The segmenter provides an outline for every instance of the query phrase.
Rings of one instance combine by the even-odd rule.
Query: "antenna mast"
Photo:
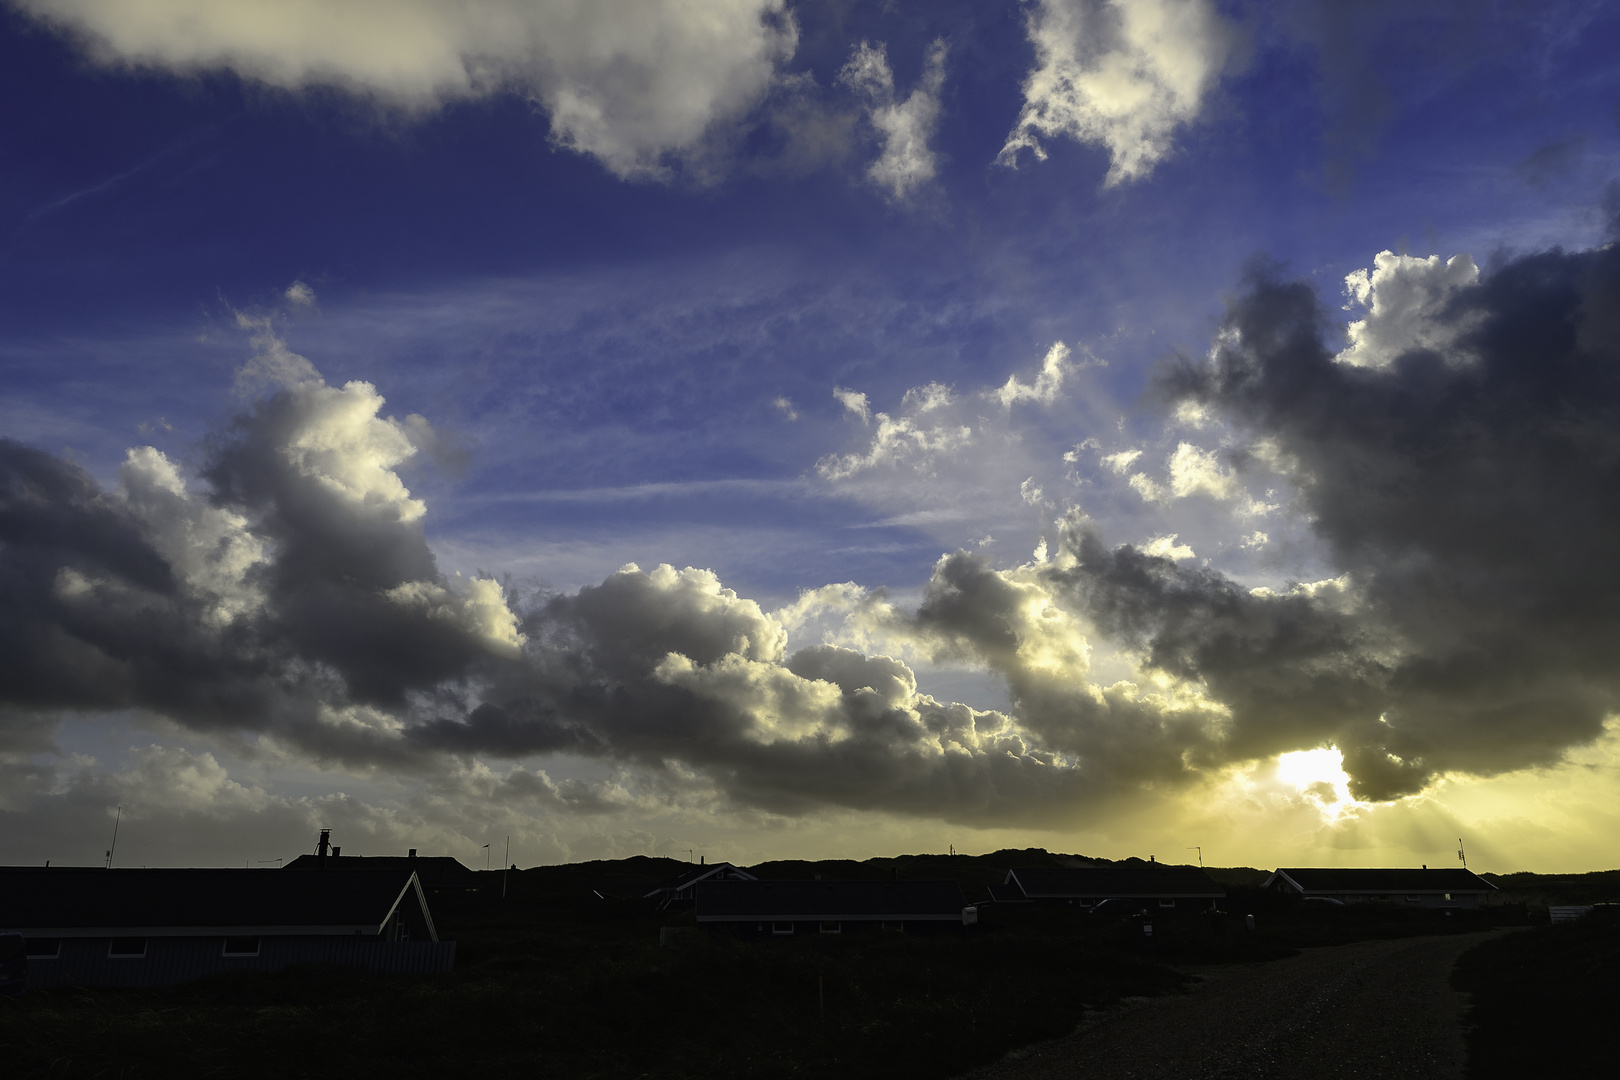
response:
[[[115,850],[119,826],[121,822],[121,804],[117,808],[117,815],[115,818],[115,829],[112,841],[111,847],[107,850],[104,868],[110,868]]]
[[[1466,869],[1466,856],[1462,838],[1458,838],[1458,857],[1465,869]]]
[[[1200,845],[1192,845],[1186,849],[1195,850],[1198,852],[1199,865],[1201,869],[1203,867],[1202,858],[1202,850]]]

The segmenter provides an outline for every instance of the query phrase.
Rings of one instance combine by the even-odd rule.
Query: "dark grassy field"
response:
[[[1101,920],[1070,908],[986,907],[974,931],[921,936],[876,933],[750,941],[697,929],[690,915],[659,916],[638,898],[652,886],[688,866],[669,860],[638,858],[512,872],[502,899],[498,871],[479,894],[434,896],[432,903],[441,936],[459,941],[456,971],[434,978],[377,978],[316,969],[220,979],[152,991],[57,990],[0,1002],[0,1057],[6,1076],[139,1077],[519,1076],[721,1078],[948,1077],[1031,1042],[1068,1033],[1089,1008],[1105,1008],[1123,997],[1176,992],[1186,981],[1173,964],[1262,962],[1302,947],[1380,937],[1477,929],[1498,917],[1522,926],[1526,911],[1514,907],[1480,918],[1388,909],[1303,910],[1260,894],[1253,870],[1218,871],[1230,890],[1224,917],[1157,918],[1150,950],[1135,919]],[[973,902],[1012,865],[1050,865],[1063,858],[1029,850],[976,857],[921,856],[863,862],[771,863],[749,869],[763,877],[954,878]],[[670,944],[659,945],[661,927],[672,930]]]
[[[1574,923],[1538,926],[1490,941],[1462,955],[1454,971],[1452,985],[1471,994],[1468,1039],[1471,1080],[1521,1080],[1525,1077],[1596,1077],[1617,1075],[1614,1028],[1620,1019],[1620,908],[1604,907]]]

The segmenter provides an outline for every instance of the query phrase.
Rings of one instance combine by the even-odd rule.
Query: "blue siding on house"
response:
[[[300,963],[326,963],[375,974],[436,974],[450,971],[454,961],[455,941],[382,941],[365,937],[299,936],[261,937],[258,957],[224,957],[224,937],[175,937],[149,937],[144,959],[108,957],[109,938],[63,938],[58,959],[29,959],[26,985],[30,990],[72,985],[107,987],[146,987],[172,984],[231,971],[272,971]]]

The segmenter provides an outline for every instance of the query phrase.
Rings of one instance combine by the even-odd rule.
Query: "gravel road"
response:
[[[1461,1023],[1467,997],[1449,989],[1448,976],[1458,955],[1497,932],[1368,942],[1306,950],[1296,957],[1252,966],[1188,967],[1200,980],[1189,994],[1128,1001],[1106,1013],[1092,1014],[1073,1035],[1015,1051],[1000,1062],[965,1075],[965,1080],[1268,1080],[1364,1078],[1380,1080],[1461,1080],[1466,1059]]]

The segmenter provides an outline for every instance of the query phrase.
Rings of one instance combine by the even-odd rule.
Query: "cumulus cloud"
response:
[[[1213,357],[1165,377],[1164,392],[1208,405],[1250,437],[1270,444],[1340,577],[1284,594],[1252,594],[1221,577],[1145,565],[1127,553],[1083,558],[1109,584],[1090,600],[1169,672],[1197,676],[1233,709],[1238,731],[1274,728],[1298,739],[1302,723],[1340,747],[1357,796],[1384,798],[1414,791],[1447,770],[1488,774],[1557,759],[1568,748],[1596,737],[1620,705],[1615,659],[1620,653],[1619,581],[1607,542],[1619,523],[1616,424],[1620,416],[1620,337],[1603,317],[1620,296],[1620,255],[1606,250],[1526,256],[1473,283],[1448,284],[1446,302],[1415,304],[1403,338],[1446,342],[1474,357],[1467,365],[1450,363],[1434,348],[1400,351],[1392,364],[1344,364],[1324,340],[1325,313],[1309,287],[1259,276],[1233,306]],[[1473,281],[1472,267],[1413,259],[1431,281],[1449,271]]]
[[[548,113],[555,143],[593,156],[622,177],[657,173],[667,154],[693,150],[714,125],[738,119],[761,101],[797,45],[797,29],[782,0],[565,0],[543,3],[500,0],[350,0],[338,6],[313,0],[141,0],[113,5],[91,0],[12,0],[16,7],[79,38],[97,62],[187,74],[218,69],[288,91],[331,85],[406,111],[425,111],[451,101],[508,92],[529,96]]]
[[[1476,359],[1459,366],[1421,349],[1380,368],[1339,362],[1321,301],[1308,286],[1257,276],[1233,303],[1211,355],[1164,372],[1156,391],[1171,403],[1192,401],[1285,475],[1331,569],[1318,580],[1256,589],[1200,562],[1181,534],[1154,526],[1141,544],[1111,544],[1080,510],[1060,511],[1033,559],[1010,567],[965,550],[941,556],[914,602],[849,583],[814,590],[772,613],[701,568],[627,566],[595,586],[520,600],[492,580],[463,583],[439,573],[421,530],[427,510],[398,472],[414,448],[371,384],[327,385],[302,358],[260,340],[283,380],[243,406],[191,476],[150,447],[132,451],[116,489],[105,490],[81,468],[33,448],[0,442],[0,649],[0,769],[30,785],[54,783],[28,757],[51,738],[41,716],[141,710],[193,731],[253,736],[300,759],[425,775],[441,816],[467,791],[569,814],[640,813],[673,800],[786,816],[868,810],[984,825],[1079,822],[1143,799],[1191,792],[1284,752],[1336,747],[1355,800],[1394,800],[1460,774],[1487,775],[1549,764],[1605,733],[1620,708],[1620,578],[1609,547],[1620,521],[1620,338],[1607,314],[1620,299],[1620,250],[1608,249],[1511,261],[1425,313],[1421,334],[1449,334]],[[130,768],[172,777],[177,797],[230,812],[295,813],[199,754],[146,751]],[[912,434],[952,415],[954,396],[938,385],[910,394],[899,419],[880,412],[857,467],[931,451]],[[1001,709],[940,700],[919,685],[920,664],[980,670],[1006,688]],[[545,754],[602,765],[614,778],[577,782],[479,762]],[[1229,465],[1189,443],[1184,493],[1228,497]]]
[[[1043,360],[1041,369],[1032,383],[1022,382],[1014,373],[1003,386],[988,395],[1009,410],[1013,404],[1024,401],[1042,404],[1050,404],[1056,400],[1061,390],[1064,378],[1071,368],[1069,361],[1071,350],[1061,342],[1056,342],[1049,349]]]
[[[953,417],[929,415],[945,409],[954,402],[950,389],[939,382],[909,389],[903,397],[900,415],[876,412],[877,428],[865,449],[843,454],[827,455],[816,463],[816,472],[825,479],[833,481],[846,480],[860,473],[888,465],[905,464],[926,472],[938,458],[952,454],[971,443],[974,434],[971,426],[957,422]],[[867,422],[874,418],[866,394],[837,387],[833,393],[847,409]]]
[[[856,47],[837,79],[866,100],[866,118],[878,135],[882,150],[866,172],[869,179],[898,200],[935,177],[937,153],[930,147],[940,115],[940,95],[944,84],[947,47],[943,41],[935,41],[928,47],[921,79],[904,100],[898,99],[884,43],[873,46],[864,41]]]
[[[1027,148],[1041,161],[1047,156],[1041,140],[1065,136],[1105,147],[1112,156],[1107,185],[1142,178],[1170,151],[1175,130],[1197,118],[1205,97],[1222,72],[1232,47],[1232,30],[1209,0],[1040,0],[1026,23],[1037,61],[1025,80],[1023,109],[997,160],[1015,166],[1019,152]]]
[[[1430,350],[1457,361],[1454,344],[1470,328],[1465,321],[1445,317],[1445,308],[1459,290],[1477,283],[1480,273],[1469,255],[1459,254],[1451,258],[1402,256],[1386,250],[1376,255],[1373,268],[1356,270],[1345,278],[1346,310],[1363,309],[1364,316],[1346,326],[1349,345],[1337,354],[1341,363],[1382,369],[1413,350]]]

